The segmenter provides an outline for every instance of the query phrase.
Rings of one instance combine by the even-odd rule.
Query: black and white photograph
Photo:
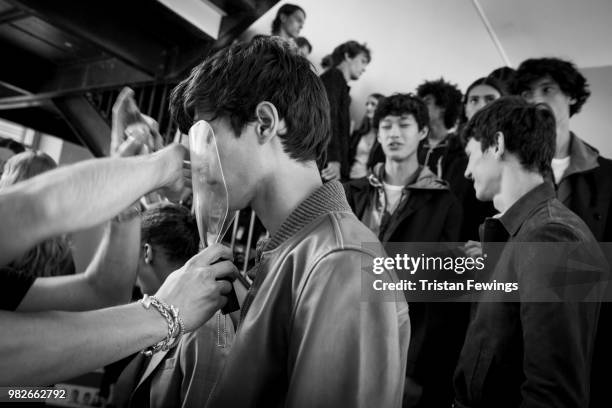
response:
[[[0,0],[0,281],[0,406],[20,407],[187,408],[612,408],[612,47],[612,0]]]

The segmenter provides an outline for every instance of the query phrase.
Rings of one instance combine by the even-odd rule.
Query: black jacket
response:
[[[350,142],[350,105],[351,101],[349,93],[350,89],[341,71],[336,68],[330,68],[320,76],[326,91],[330,107],[330,116],[331,130],[330,141],[327,150],[327,162],[336,161],[340,163],[341,167],[341,178],[347,181],[350,171],[350,163],[352,159],[349,156]]]
[[[602,277],[606,269],[605,260],[593,236],[584,222],[556,199],[553,185],[544,182],[523,196],[499,218],[488,218],[483,227],[483,251],[490,255],[489,242],[502,242],[503,248],[494,259],[488,259],[489,265],[495,265],[488,280],[499,282],[518,282],[517,302],[490,301],[476,302],[455,376],[457,407],[586,407],[589,400],[589,379],[600,306],[599,301],[578,301],[574,298],[544,296],[555,289],[564,294],[575,288],[585,289],[575,283],[594,282],[589,276]],[[569,252],[568,245],[562,243],[575,243]]]
[[[404,407],[435,407],[450,406],[453,400],[452,377],[461,348],[469,316],[469,303],[437,303],[411,302],[411,294],[406,292],[412,331],[408,354],[407,375],[404,393]],[[461,206],[450,190],[446,182],[437,178],[428,168],[422,167],[416,181],[405,188],[405,197],[380,230],[379,238],[383,244],[394,242],[456,242],[459,236],[461,221]],[[379,163],[370,176],[346,183],[345,188],[349,204],[359,219],[363,220],[368,210],[378,201],[378,194],[383,194],[382,184],[384,165]],[[385,245],[388,255],[393,257],[397,248]]]
[[[612,160],[601,157],[597,150],[580,139],[572,133],[570,145],[570,164],[557,189],[561,200],[586,223],[597,240],[601,242],[612,242]],[[595,408],[612,407],[612,398],[610,394],[610,376],[609,371],[612,364],[612,304],[608,302],[602,304],[599,327],[596,341],[591,384],[591,400],[590,407]],[[565,186],[569,187],[571,194],[568,199],[563,200]]]
[[[446,139],[434,147],[430,147],[427,137],[420,142],[418,152],[419,163],[426,166],[440,178],[448,182],[451,190],[462,204],[463,210],[463,220],[459,240],[463,242],[469,240],[479,240],[478,228],[485,218],[496,213],[492,203],[477,200],[472,181],[465,178],[465,171],[469,160],[464,150],[464,146],[459,136],[455,134],[449,134]]]

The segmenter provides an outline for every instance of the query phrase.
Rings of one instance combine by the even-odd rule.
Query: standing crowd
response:
[[[246,278],[237,273],[231,249],[217,243],[200,251],[198,230],[192,210],[177,203],[190,186],[189,153],[181,144],[162,145],[155,121],[137,112],[131,89],[122,90],[113,109],[111,157],[60,167],[44,153],[27,151],[17,143],[2,141],[0,191],[0,319],[4,328],[0,334],[0,386],[50,385],[117,361],[107,406],[206,407],[608,407],[612,402],[607,392],[612,340],[605,243],[612,241],[612,162],[570,130],[570,119],[578,114],[590,95],[587,81],[572,62],[553,57],[524,60],[515,70],[505,67],[476,79],[464,92],[444,78],[424,80],[413,92],[368,95],[362,122],[352,130],[350,82],[357,81],[374,58],[370,49],[357,41],[342,42],[324,61],[320,77],[306,58],[313,46],[299,34],[307,15],[300,6],[284,4],[272,24],[272,35],[234,44],[207,57],[171,92],[170,112],[184,134],[204,120],[213,130],[224,177],[211,182],[226,183],[229,211],[252,207],[269,235],[258,243],[254,265]],[[403,256],[396,243],[453,243],[452,256],[489,257],[480,281],[518,282],[519,296],[511,300],[423,301],[408,290],[388,292],[385,299],[366,299],[364,267],[383,257]],[[103,223],[106,231],[86,271],[75,270],[70,251],[72,232]],[[226,315],[220,311],[232,290],[237,294],[241,310]],[[155,190],[168,201],[143,207],[138,199]],[[399,271],[387,269],[376,278],[390,285],[402,281]],[[142,300],[132,302],[134,285],[140,288]],[[542,297],[552,289],[557,297]]]

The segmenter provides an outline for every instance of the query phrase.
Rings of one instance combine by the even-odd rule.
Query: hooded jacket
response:
[[[454,395],[452,384],[453,373],[458,359],[469,318],[469,303],[439,303],[411,302],[411,292],[405,292],[410,309],[411,328],[412,332],[408,355],[403,407],[434,407],[451,406]],[[384,245],[390,242],[457,242],[460,233],[462,214],[461,205],[452,193],[447,182],[439,178],[425,166],[421,166],[414,181],[405,186],[398,206],[394,213],[382,219],[379,238]],[[345,189],[350,206],[361,221],[374,204],[386,208],[385,197],[382,181],[384,177],[384,163],[379,163],[374,168],[373,173],[366,177],[345,184]],[[385,246],[390,257],[396,256],[397,246]]]
[[[424,165],[420,169],[415,181],[404,188],[397,210],[383,221],[378,239],[382,242],[454,242],[458,240],[461,226],[462,212],[461,206],[450,190],[449,184],[445,181],[440,179]],[[384,163],[378,163],[369,176],[346,183],[345,188],[349,204],[359,219],[363,220],[366,212],[371,210],[371,205],[377,205],[385,207],[385,198],[382,181],[384,176]]]

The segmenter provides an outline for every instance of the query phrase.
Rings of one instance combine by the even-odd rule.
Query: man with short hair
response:
[[[460,407],[493,406],[498,407],[541,406],[570,407],[587,406],[589,402],[589,380],[601,297],[597,283],[602,281],[607,270],[605,259],[593,235],[584,222],[555,198],[554,186],[546,180],[555,147],[555,122],[553,114],[545,105],[532,106],[518,97],[502,97],[475,114],[466,127],[468,164],[465,175],[473,181],[477,199],[492,202],[501,215],[484,221],[482,239],[486,255],[491,242],[506,242],[487,263],[493,267],[484,274],[486,282],[516,283],[518,294],[507,298],[489,291],[479,295],[485,300],[475,305],[455,375],[456,405]],[[588,296],[577,291],[583,288]]]
[[[590,95],[586,78],[582,75],[573,63],[556,58],[525,59],[518,68],[513,83],[513,92],[531,103],[546,103],[552,108],[556,121],[556,148],[551,162],[552,175],[558,199],[581,218],[587,224],[599,242],[612,242],[612,164],[612,160],[602,157],[596,149],[578,137],[570,128],[570,119],[579,112]],[[591,391],[591,407],[606,407],[612,405],[612,399],[609,395],[609,368],[612,363],[612,312],[609,302],[603,302],[601,311],[592,376]]]
[[[329,107],[321,81],[312,70],[311,64],[286,42],[270,37],[233,45],[209,57],[174,89],[170,108],[184,133],[196,122],[205,120],[213,129],[229,197],[229,211],[251,206],[270,234],[270,239],[258,246],[253,284],[242,306],[240,325],[225,366],[208,402],[208,407],[307,407],[399,406],[401,399],[409,332],[407,306],[402,294],[393,294],[395,302],[361,302],[362,262],[370,264],[385,252],[380,248],[373,250],[361,248],[364,242],[377,242],[376,237],[353,215],[338,181],[322,184],[316,162],[325,149],[329,135]],[[379,276],[385,281],[395,281],[394,271]],[[224,180],[210,179],[214,183]]]
[[[348,201],[358,218],[376,234],[383,244],[403,242],[458,242],[461,224],[461,206],[450,190],[447,182],[438,178],[429,168],[418,164],[417,149],[420,141],[427,137],[429,120],[427,107],[421,99],[409,94],[395,94],[380,101],[374,116],[373,125],[377,130],[378,140],[385,155],[385,162],[377,164],[369,176],[349,182],[345,186]],[[468,304],[410,302],[410,311],[412,335],[409,349],[403,407],[426,407],[451,406],[453,399],[452,376],[463,340],[469,314]],[[386,247],[390,257],[401,255],[394,247]],[[410,292],[405,292],[408,302],[413,298]]]
[[[226,320],[213,317],[198,329],[183,336],[178,345],[172,349],[160,352],[150,359],[138,353],[127,365],[113,388],[113,405],[120,407],[130,406],[135,407],[147,406],[153,408],[202,406],[207,399],[228,353],[234,336],[232,323],[220,324]],[[137,281],[142,292],[146,294],[154,294],[173,271],[178,269],[198,252],[200,239],[195,217],[188,209],[180,205],[169,203],[158,203],[147,209],[142,216],[141,237]],[[220,347],[218,342],[223,342],[224,347]]]

